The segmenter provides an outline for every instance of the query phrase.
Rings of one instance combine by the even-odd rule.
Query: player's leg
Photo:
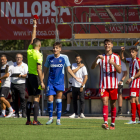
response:
[[[53,98],[55,94],[56,96],[56,92],[53,85],[48,85],[47,88],[47,94],[46,94],[48,97],[48,107],[49,117],[49,121],[45,124],[47,125],[51,125],[49,124],[53,123],[53,102],[54,98]],[[62,95],[61,98],[62,100]],[[56,98],[56,97],[55,96],[55,98]]]
[[[33,124],[30,119],[31,109],[32,104],[33,100],[33,95],[34,91],[30,82],[30,79],[31,75],[28,75],[28,78],[26,78],[26,85],[29,96],[26,104],[26,112],[27,120],[26,125],[32,125]]]
[[[131,110],[131,120],[128,122],[124,124],[136,124],[136,101],[135,103],[136,99],[137,92],[135,88],[130,88],[130,96]]]
[[[115,129],[115,125],[116,111],[116,100],[110,100],[111,112],[111,124],[110,129]]]
[[[49,121],[45,124],[48,125],[50,124],[53,123],[53,95],[49,95],[48,98],[48,107],[49,117]]]
[[[73,87],[72,86],[72,91],[73,103],[74,113],[70,116],[68,117],[73,118],[78,118],[77,107],[77,98],[78,94],[79,90],[78,92],[79,88]]]
[[[122,113],[122,104],[123,100],[122,97],[122,93],[123,85],[119,85],[118,88],[118,115],[121,115]]]
[[[85,104],[85,100],[84,96],[85,90],[84,88],[82,92],[81,93],[79,88],[79,90],[79,95],[80,107],[81,107],[80,112],[80,118],[85,118],[84,114]]]
[[[110,129],[113,129],[111,130],[115,129],[115,125],[116,111],[116,101],[118,97],[118,89],[109,89],[110,100],[111,110],[111,122]]]
[[[136,101],[134,102],[136,102],[137,112],[139,119],[137,122],[138,123],[140,123],[140,106],[139,101],[139,97],[136,97]]]
[[[27,120],[26,125],[32,125],[33,124],[30,119],[31,109],[32,104],[33,100],[33,96],[31,96],[29,91],[28,90],[29,95],[26,105],[26,110]]]
[[[102,127],[106,129],[107,131],[109,129],[108,124],[108,106],[109,94],[107,89],[99,89],[99,93],[102,101],[103,103],[103,114],[104,124],[102,124]]]
[[[1,106],[2,112],[0,116],[1,117],[5,117],[6,115],[6,105],[2,102],[1,101]]]
[[[62,97],[63,91],[57,91],[56,99],[57,111],[57,120],[56,124],[58,125],[62,125],[60,123],[61,114],[62,108]]]
[[[67,91],[67,92],[62,95],[65,96],[66,96],[67,101],[67,105],[66,109],[63,113],[63,115],[70,113],[69,109],[70,111],[70,105],[72,93],[71,91]]]
[[[34,96],[34,102],[33,100],[34,110],[34,119],[33,124],[36,125],[42,125],[37,119],[38,114],[39,110],[39,104],[40,98],[40,94],[36,94],[38,95]]]
[[[9,114],[4,118],[7,118],[12,117],[13,113],[15,112],[8,101],[6,99],[8,96],[10,88],[6,87],[2,87],[1,89],[1,93],[0,97],[1,95],[0,99],[5,105],[8,109],[9,110]]]

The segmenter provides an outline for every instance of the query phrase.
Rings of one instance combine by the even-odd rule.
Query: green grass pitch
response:
[[[61,121],[62,126],[57,126],[56,124],[56,120],[55,118],[53,124],[49,125],[45,125],[45,123],[46,123],[48,119],[47,117],[45,118],[39,118],[39,121],[44,125],[40,126],[29,126],[25,125],[26,119],[22,118],[7,118],[9,119],[4,118],[0,118],[0,140],[140,140],[140,124],[132,125],[127,125],[123,124],[128,120],[116,120],[116,126],[115,130],[105,130],[101,128],[101,126],[103,122],[103,120],[95,119],[76,119],[62,118]],[[110,119],[109,122],[110,124]]]

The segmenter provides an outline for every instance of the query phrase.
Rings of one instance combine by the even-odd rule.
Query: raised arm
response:
[[[124,56],[125,47],[121,47],[120,58],[123,62],[126,62],[126,60]]]
[[[105,58],[101,55],[98,55],[92,64],[91,69],[93,69],[98,65],[97,62],[98,59],[103,59]]]
[[[36,38],[36,33],[37,21],[36,19],[33,19],[33,28],[31,40],[30,44],[32,44],[34,39]]]

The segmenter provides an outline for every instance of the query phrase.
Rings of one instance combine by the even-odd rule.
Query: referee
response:
[[[28,71],[29,71],[27,80],[26,81],[29,97],[26,105],[27,115],[27,120],[26,125],[42,125],[37,119],[39,108],[39,103],[41,90],[38,88],[40,84],[43,90],[44,88],[45,90],[45,86],[43,82],[42,70],[42,66],[43,58],[42,53],[39,52],[39,51],[41,47],[41,41],[37,38],[36,37],[36,32],[37,22],[35,18],[33,21],[33,30],[32,35],[31,42],[29,46],[27,51],[28,67]],[[30,117],[32,101],[33,101],[34,111],[34,119],[33,123],[31,122]]]
[[[80,113],[80,118],[85,118],[84,114],[82,113],[84,113],[85,103],[84,95],[85,87],[86,81],[87,83],[88,75],[87,70],[85,66],[83,66],[85,65],[81,63],[82,59],[80,55],[76,55],[75,57],[76,63],[73,63],[72,66],[72,70],[76,77],[81,78],[82,80],[82,84],[78,82],[73,78],[72,85],[72,94],[73,100],[74,114],[73,114],[70,116],[68,117],[73,118],[78,118],[77,109],[77,98],[79,94],[80,106],[81,104],[80,108],[81,107],[80,111],[81,115]]]
[[[15,77],[11,77],[11,85],[12,97],[15,109],[15,117],[19,117],[19,110],[18,101],[18,97],[20,97],[21,106],[22,110],[22,117],[24,117],[25,119],[26,115],[26,110],[25,95],[25,81],[27,80],[25,80],[27,76],[28,68],[27,64],[23,62],[22,63],[23,57],[23,55],[19,53],[17,54],[16,55],[16,63],[15,61],[13,66],[12,64],[10,71],[11,69],[11,75],[13,74],[20,73],[19,76]]]

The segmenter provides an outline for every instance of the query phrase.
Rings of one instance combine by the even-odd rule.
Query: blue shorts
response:
[[[46,96],[55,95],[57,94],[57,91],[62,91],[63,93],[64,89],[64,85],[48,85],[47,88],[47,92]]]

